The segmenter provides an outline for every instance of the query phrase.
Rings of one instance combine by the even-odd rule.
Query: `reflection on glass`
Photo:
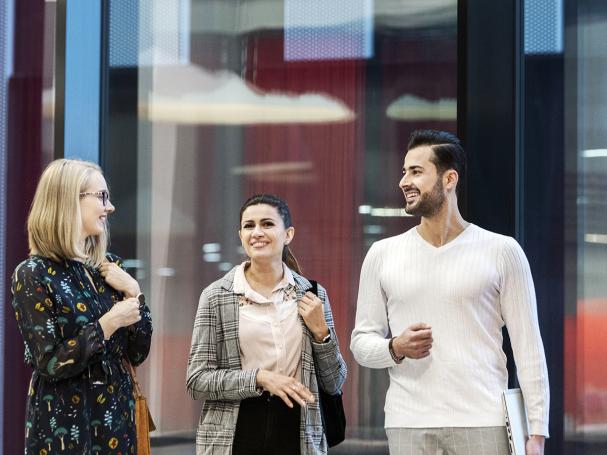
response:
[[[237,125],[279,123],[321,123],[349,121],[353,119],[353,112],[337,99],[332,99],[329,95],[309,93],[295,94],[276,92],[264,92],[233,73],[226,71],[211,73],[195,66],[188,65],[179,68],[178,73],[173,69],[157,68],[154,73],[155,89],[146,102],[140,103],[140,115],[152,122],[187,124]]]
[[[136,177],[137,187],[121,196],[135,201],[133,213],[115,215],[115,220],[137,218],[126,237],[136,244],[137,272],[145,289],[149,290],[156,331],[150,359],[142,373],[159,435],[192,434],[201,409],[185,393],[184,378],[194,315],[201,290],[245,258],[237,236],[239,207],[254,192],[273,192],[288,200],[295,217],[296,236],[292,245],[306,275],[327,284],[343,354],[350,368],[344,392],[350,438],[384,439],[383,405],[387,383],[386,372],[358,368],[348,349],[354,317],[360,264],[372,241],[402,232],[416,223],[402,209],[402,195],[398,188],[406,140],[412,130],[423,126],[456,131],[457,4],[456,0],[390,1],[309,2],[329,9],[344,4],[337,15],[320,15],[296,1],[173,0],[171,13],[158,1],[149,2],[136,11],[138,26],[130,26],[134,12],[114,4],[110,41],[114,58],[110,78],[110,103],[120,107],[109,120],[112,144],[107,153],[130,164],[119,169]],[[129,112],[125,85],[134,76],[138,98]],[[128,115],[137,116],[137,128],[122,127]],[[137,152],[128,147],[135,135]],[[138,43],[136,56],[129,52]]]
[[[43,162],[49,162],[53,159],[54,143],[55,96],[55,82],[54,78],[55,70],[55,34],[56,12],[56,2],[44,2],[44,31],[43,50],[42,73],[42,115],[41,144],[43,155]]]
[[[285,61],[328,60],[370,58],[372,54],[373,22],[373,0],[334,0],[330,2],[322,0],[309,0],[304,2],[296,0],[285,0],[284,47],[284,57]]]
[[[568,48],[566,58],[570,65],[566,87],[566,112],[578,112],[566,131],[569,142],[577,147],[566,151],[573,159],[568,162],[566,194],[573,194],[575,198],[571,204],[568,218],[576,221],[575,250],[570,253],[566,289],[571,297],[567,303],[565,325],[565,431],[567,440],[585,443],[578,453],[600,453],[590,447],[607,438],[607,370],[604,365],[607,357],[607,203],[605,198],[607,174],[607,131],[604,126],[607,115],[607,90],[604,77],[607,67],[607,3],[584,0],[578,2],[573,16],[569,20],[573,25],[566,30],[569,42],[574,44]]]

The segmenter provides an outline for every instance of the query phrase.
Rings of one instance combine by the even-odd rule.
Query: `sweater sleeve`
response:
[[[357,362],[362,366],[373,368],[386,368],[396,365],[389,352],[389,341],[388,336],[390,332],[387,313],[387,298],[382,288],[380,279],[381,257],[381,250],[380,245],[376,243],[370,249],[366,256],[362,266],[359,287],[355,325],[351,338],[350,348]]]
[[[519,381],[527,409],[530,434],[548,436],[549,394],[548,376],[543,344],[540,333],[537,312],[535,292],[530,267],[523,251],[514,239],[508,238],[504,246],[500,260],[501,278],[500,301],[502,316],[506,324],[511,341]]]

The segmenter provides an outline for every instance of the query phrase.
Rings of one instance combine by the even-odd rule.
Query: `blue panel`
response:
[[[297,0],[285,0],[285,33],[284,54],[287,61],[307,60],[354,59],[368,58],[372,56],[373,36],[373,0],[309,0],[305,1]]]
[[[525,0],[524,15],[524,42],[525,54],[538,54],[563,53],[563,0]]]
[[[151,20],[143,20],[144,26],[140,37],[139,28],[139,1],[135,0],[123,0],[121,1],[110,1],[109,36],[109,56],[110,66],[115,67],[125,67],[138,66],[139,56],[139,40],[152,42],[152,27]],[[150,2],[142,2],[141,8],[151,8]]]
[[[65,102],[65,128],[64,137],[65,157],[85,159],[99,163],[100,123],[100,87],[101,65],[101,1],[77,1],[67,1],[66,24]]]

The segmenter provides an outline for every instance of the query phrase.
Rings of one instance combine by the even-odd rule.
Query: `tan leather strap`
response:
[[[143,397],[143,394],[141,392],[140,386],[138,382],[135,368],[132,365],[128,359],[124,358],[123,357],[123,362],[128,372],[130,373],[133,385],[133,389],[134,397],[137,398]]]

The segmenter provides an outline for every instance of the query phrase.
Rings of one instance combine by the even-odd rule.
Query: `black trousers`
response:
[[[262,396],[243,400],[241,402],[235,433],[232,455],[300,455],[300,407],[296,402],[291,410],[278,396],[270,396],[269,392],[264,392]]]

